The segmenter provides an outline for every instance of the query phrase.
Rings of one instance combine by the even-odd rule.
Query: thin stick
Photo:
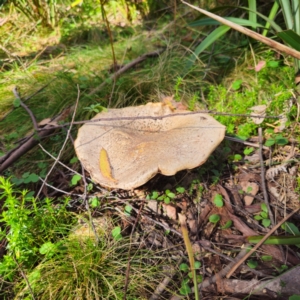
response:
[[[38,127],[36,119],[34,115],[30,109],[25,105],[21,98],[21,97],[18,92],[17,87],[14,87],[12,91],[14,95],[20,102],[20,106],[22,106],[26,111],[29,115],[32,121],[34,128],[35,131],[39,130],[38,129]]]
[[[80,90],[78,85],[77,84],[78,94],[77,92],[77,97],[72,118],[69,129],[68,129],[66,137],[64,142],[62,146],[56,159],[51,168],[47,174],[45,178],[45,181],[47,181],[47,180],[55,166],[59,160],[63,150],[69,138],[70,134],[72,128],[76,113],[79,100],[80,96]],[[40,194],[41,193],[44,186],[44,183],[43,183],[36,197],[38,198]]]
[[[246,255],[235,264],[227,274],[226,277],[229,278],[232,276],[232,275],[241,264],[257,250],[268,238],[271,235],[285,222],[292,216],[297,212],[298,212],[300,208],[297,208],[283,219],[275,226],[262,238],[260,242],[255,245]]]
[[[235,114],[227,113],[213,112],[209,110],[201,110],[203,111],[190,112],[178,113],[174,113],[166,115],[160,116],[146,116],[126,117],[122,117],[102,118],[89,120],[77,121],[76,121],[71,124],[81,125],[79,124],[92,123],[110,121],[128,121],[149,119],[154,120],[160,120],[171,117],[180,116],[192,115],[201,114],[210,114],[215,115],[234,116],[247,117],[256,118],[267,118],[280,119],[283,117],[281,116],[261,116],[245,114]],[[63,123],[65,124],[54,126],[52,127],[54,128],[59,128],[64,127],[70,125],[70,123]],[[41,128],[38,130],[41,131],[45,129]]]
[[[263,156],[263,145],[262,128],[260,127],[258,128],[259,140],[259,155],[260,159],[261,175],[261,181],[263,192],[264,197],[264,201],[267,207],[269,216],[273,227],[274,227],[275,223],[273,213],[270,207],[268,198],[268,194],[266,186],[265,173],[264,163]]]
[[[225,139],[236,142],[241,143],[248,146],[258,148],[260,147],[260,145],[255,143],[249,142],[236,138],[228,136],[225,136]],[[265,146],[263,146],[261,147],[265,150],[269,150],[269,147]]]

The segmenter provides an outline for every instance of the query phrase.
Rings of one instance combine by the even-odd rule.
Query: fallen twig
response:
[[[263,156],[263,152],[262,149],[263,145],[262,128],[258,128],[259,140],[259,147],[260,145],[259,152],[260,161],[261,173],[261,183],[264,197],[264,201],[268,209],[268,213],[273,227],[275,226],[275,223],[273,213],[270,207],[269,201],[268,198],[268,194],[266,186],[265,172]]]
[[[34,115],[30,109],[25,105],[21,98],[17,89],[17,87],[14,87],[12,91],[13,91],[14,96],[20,101],[20,106],[24,108],[26,110],[30,117],[32,121],[34,129],[36,132],[38,129],[38,127],[36,119]]]

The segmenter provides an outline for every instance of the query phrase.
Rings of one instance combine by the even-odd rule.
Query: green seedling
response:
[[[166,190],[164,194],[158,197],[157,200],[164,201],[165,204],[169,204],[173,198],[174,199],[177,196],[169,190]]]
[[[237,80],[233,82],[232,85],[232,89],[235,91],[239,90],[242,86],[243,81],[241,80]]]
[[[252,147],[246,147],[243,152],[245,156],[246,155],[250,155],[252,152],[253,154],[254,148]]]
[[[216,194],[213,201],[217,208],[218,207],[220,208],[224,206],[224,204],[222,196],[220,194]]]
[[[77,174],[76,174],[72,176],[71,182],[71,186],[73,186],[77,185],[80,180],[81,180],[81,176]]]
[[[122,228],[118,226],[116,227],[112,230],[112,235],[115,241],[118,241],[122,239],[121,229]]]
[[[258,262],[254,260],[251,259],[247,261],[247,264],[249,268],[254,269],[258,266]]]
[[[273,134],[270,138],[266,140],[265,145],[266,146],[270,147],[274,145],[283,146],[287,144],[288,144],[288,139],[284,137],[280,134]]]
[[[124,209],[125,214],[128,216],[130,216],[133,208],[132,207],[131,205],[126,205]]]
[[[226,225],[221,226],[221,229],[227,229],[231,227],[232,225],[232,220],[228,220],[225,224]]]
[[[39,181],[39,177],[38,175],[34,173],[27,172],[23,174],[21,178],[18,178],[14,177],[11,179],[14,184],[18,185],[31,183],[35,183]]]
[[[191,286],[193,282],[193,275],[188,265],[189,264],[183,263],[181,265],[180,263],[179,269],[181,272],[186,273],[186,275],[182,281],[181,283],[180,294],[185,296],[191,293]],[[197,284],[201,283],[203,281],[203,277],[201,274],[197,274],[199,275],[196,275],[196,280]],[[195,261],[194,266],[194,270],[196,270],[200,269],[201,265],[201,262],[197,261]]]
[[[268,227],[270,226],[271,222],[268,215],[268,209],[265,203],[262,203],[261,206],[262,211],[261,212],[259,215],[254,216],[254,219],[262,222],[262,225],[267,228]]]
[[[100,203],[100,201],[98,197],[96,196],[95,196],[91,198],[90,197],[89,202],[90,206],[93,208],[99,207]]]
[[[215,224],[219,222],[220,220],[220,215],[216,214],[212,214],[211,216],[210,214],[209,220],[210,222]]]
[[[89,112],[98,113],[108,110],[106,108],[99,104],[92,104],[89,106],[82,109]]]

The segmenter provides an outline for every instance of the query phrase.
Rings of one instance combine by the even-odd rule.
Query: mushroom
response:
[[[223,139],[225,134],[225,127],[218,122],[212,117],[203,113],[192,113],[186,110],[174,111],[167,105],[163,103],[149,103],[144,105],[119,109],[109,109],[96,115],[91,121],[85,124],[79,129],[77,138],[74,145],[78,157],[95,182],[107,188],[118,188],[126,190],[133,189],[144,184],[158,173],[169,176],[181,170],[195,168],[204,163]]]

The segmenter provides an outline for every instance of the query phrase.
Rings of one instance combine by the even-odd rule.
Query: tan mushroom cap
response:
[[[75,145],[77,156],[94,181],[105,187],[129,190],[144,184],[158,173],[165,175],[172,175],[181,170],[195,168],[204,163],[223,139],[225,134],[225,127],[207,114],[195,114],[182,110],[177,112],[189,114],[160,118],[160,117],[174,114],[170,107],[162,103],[150,103],[146,105],[116,109],[110,109],[106,112],[99,113],[93,119],[103,119],[100,121],[85,123],[79,130]],[[159,117],[149,119],[133,119],[141,116]],[[132,119],[104,120],[110,118],[123,118],[130,117]]]

